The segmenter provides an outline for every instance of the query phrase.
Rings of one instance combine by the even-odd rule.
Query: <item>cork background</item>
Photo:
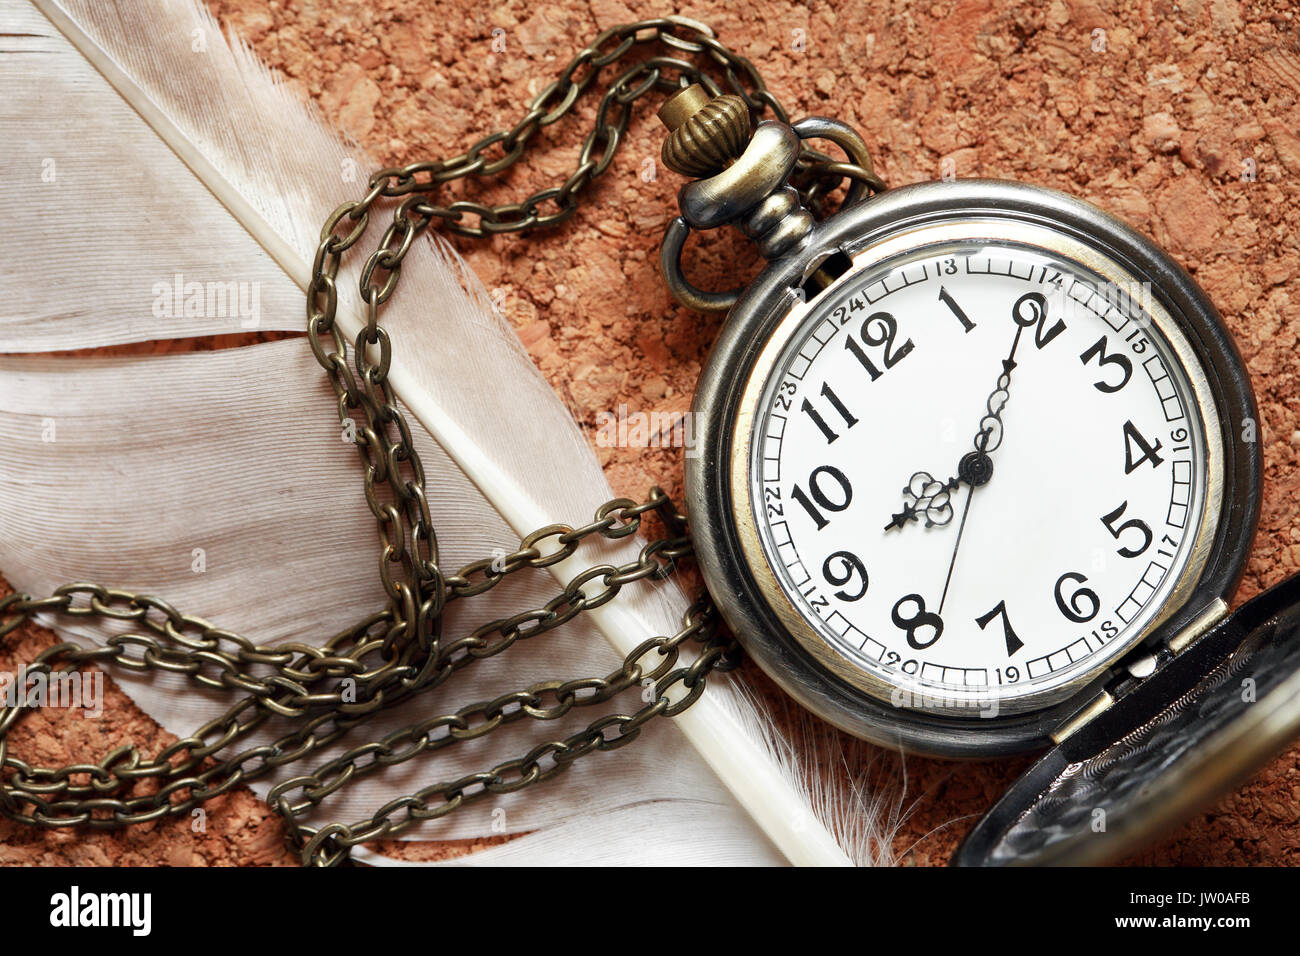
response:
[[[213,12],[381,161],[395,164],[456,154],[490,131],[514,124],[531,99],[598,29],[658,14],[676,12],[710,24],[724,42],[753,61],[792,116],[825,113],[860,128],[885,179],[894,186],[937,178],[948,168],[959,177],[992,176],[1054,187],[1091,201],[1156,239],[1190,270],[1220,308],[1246,360],[1261,407],[1265,484],[1260,530],[1237,603],[1300,569],[1300,392],[1294,355],[1300,331],[1300,258],[1296,180],[1300,173],[1300,24],[1288,0],[1104,0],[781,3],[685,3],[671,9],[609,0],[475,3],[461,0],[212,0]],[[625,403],[645,411],[684,412],[720,322],[674,305],[657,273],[658,244],[681,179],[661,167],[648,177],[662,134],[649,109],[639,108],[619,155],[568,225],[545,235],[454,241],[514,324],[531,355],[579,420],[593,429],[597,413]],[[207,832],[193,833],[188,820],[151,824],[120,833],[40,832],[0,821],[0,862],[11,864],[293,864],[277,820],[251,792],[240,788],[208,805]],[[1128,863],[1283,866],[1300,860],[1300,744],[1233,795]],[[943,864],[972,823],[1027,764],[1027,759],[958,764],[912,758],[906,760],[907,819],[894,845],[904,865]],[[12,734],[15,751],[45,765],[98,757],[127,736],[152,749],[172,740],[113,686],[108,680],[104,720],[83,721],[51,708],[26,717]],[[509,202],[567,178],[595,111],[590,103],[535,137],[533,153],[488,189],[451,187],[446,194]],[[653,483],[681,493],[681,450],[598,449],[615,492],[639,496]],[[721,289],[757,272],[757,257],[742,241],[720,235],[691,239],[688,270],[698,285]],[[14,669],[54,640],[50,633],[28,627],[0,650],[0,667]],[[425,846],[414,854],[437,857],[464,848]]]

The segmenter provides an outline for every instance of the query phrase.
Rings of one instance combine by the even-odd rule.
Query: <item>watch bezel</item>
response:
[[[1175,592],[1137,646],[1168,640],[1216,599],[1229,598],[1244,567],[1259,505],[1259,444],[1236,440],[1233,424],[1257,416],[1245,369],[1212,304],[1187,273],[1150,241],[1096,208],[1050,189],[989,180],[921,184],[887,193],[820,222],[798,252],[770,264],[734,306],[697,387],[695,407],[699,455],[687,462],[687,497],[704,576],[723,614],[748,651],[780,686],[811,710],[851,733],[883,744],[950,756],[978,756],[1019,751],[1049,744],[1051,732],[1112,679],[1119,662],[1072,682],[1075,693],[1058,703],[990,718],[955,717],[894,707],[856,685],[797,633],[801,619],[773,582],[756,538],[750,540],[747,443],[735,437],[747,435],[746,400],[753,397],[755,369],[774,356],[773,334],[805,309],[801,284],[823,262],[836,253],[853,258],[917,230],[977,219],[1009,226],[1037,225],[1097,252],[1140,279],[1150,280],[1158,304],[1189,347],[1219,421],[1206,420],[1207,450],[1216,450],[1205,498],[1211,525]],[[851,267],[841,279],[861,271]]]
[[[981,217],[932,223],[889,235],[851,253],[849,267],[813,299],[792,304],[780,317],[749,370],[732,423],[730,472],[737,538],[747,566],[765,600],[787,632],[809,654],[848,685],[887,703],[898,686],[854,661],[809,623],[779,582],[779,573],[763,543],[752,496],[751,475],[755,463],[754,430],[773,371],[812,315],[826,307],[819,304],[838,289],[858,284],[863,273],[916,251],[937,245],[989,242],[1046,251],[1079,264],[1122,289],[1130,278],[1119,272],[1120,267],[1092,247],[1056,230],[1016,220]],[[1146,624],[1098,657],[1090,668],[1059,684],[999,700],[999,707],[1008,714],[1040,710],[1069,698],[1152,633],[1189,594],[1203,567],[1217,526],[1222,494],[1222,442],[1217,430],[1208,429],[1203,436],[1206,467],[1194,538],[1185,565],[1174,580],[1168,596]],[[1218,411],[1199,360],[1171,315],[1157,302],[1150,303],[1152,323],[1187,373],[1200,423],[1218,420]],[[975,704],[957,701],[945,711],[942,690],[936,689],[926,707],[940,713],[972,717]],[[918,686],[913,694],[928,693]]]

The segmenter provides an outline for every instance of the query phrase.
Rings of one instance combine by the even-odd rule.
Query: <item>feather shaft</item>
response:
[[[754,820],[788,859],[797,864],[846,865],[850,862],[843,850],[755,741],[747,738],[734,718],[707,692],[696,704],[675,719],[677,726]],[[264,250],[305,290],[310,276],[310,265],[301,252],[269,225],[252,204],[104,50],[54,0],[32,0],[35,5],[157,133]],[[392,386],[414,414],[521,538],[532,529],[575,516],[545,514],[491,458],[483,453],[395,356],[388,376]],[[629,610],[612,603],[587,612],[614,649],[624,656],[647,636],[646,622]],[[353,304],[340,301],[338,322],[350,338],[362,329],[362,318]],[[552,566],[551,571],[563,584],[582,566],[576,557]]]

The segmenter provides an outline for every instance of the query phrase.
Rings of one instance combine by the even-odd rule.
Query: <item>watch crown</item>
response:
[[[658,112],[659,119],[672,131],[662,146],[661,157],[666,166],[680,174],[700,178],[711,176],[724,169],[743,153],[751,137],[751,126],[749,110],[743,99],[733,93],[711,97],[701,85],[693,84],[677,92],[662,105]]]

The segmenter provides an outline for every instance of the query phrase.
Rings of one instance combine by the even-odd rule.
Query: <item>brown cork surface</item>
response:
[[[1294,183],[1300,174],[1300,36],[1289,0],[1059,0],[1016,3],[970,0],[792,5],[754,0],[745,4],[688,3],[674,11],[711,24],[725,43],[752,59],[793,116],[822,112],[861,128],[884,178],[894,186],[939,177],[947,160],[956,176],[994,176],[1054,187],[1087,199],[1152,236],[1189,268],[1220,308],[1246,359],[1261,406],[1266,492],[1260,530],[1238,601],[1300,568],[1300,409],[1294,357],[1300,329],[1300,268]],[[616,0],[474,3],[463,0],[357,0],[353,2],[214,0],[213,11],[381,160],[395,164],[458,153],[483,134],[517,121],[529,100],[595,31],[651,12]],[[657,246],[680,179],[660,167],[656,182],[642,177],[662,135],[646,109],[634,118],[622,151],[570,223],[550,236],[455,242],[486,286],[494,291],[541,370],[586,426],[622,401],[646,411],[684,411],[719,322],[673,304],[656,271]],[[238,790],[209,804],[205,833],[194,832],[190,821],[149,825],[118,834],[43,833],[0,822],[0,863],[290,864],[277,821],[249,791]],[[1295,746],[1239,791],[1130,862],[1158,864],[1290,864],[1300,859],[1300,749]],[[943,864],[971,823],[1027,763],[1023,760],[971,764],[909,759],[907,785],[912,812],[895,846],[909,865]],[[15,750],[45,765],[96,756],[128,729],[136,740],[156,747],[171,739],[115,690],[102,721],[81,721],[55,709],[33,714],[13,732]],[[537,153],[480,196],[503,202],[564,181],[594,112],[588,105],[536,137]],[[600,449],[617,492],[638,495],[653,483],[681,492],[680,450]],[[689,270],[700,285],[719,289],[757,271],[756,255],[741,242],[720,236],[691,241]],[[0,655],[0,667],[11,669],[52,638],[33,629]],[[425,858],[448,852],[427,844],[412,851]]]

